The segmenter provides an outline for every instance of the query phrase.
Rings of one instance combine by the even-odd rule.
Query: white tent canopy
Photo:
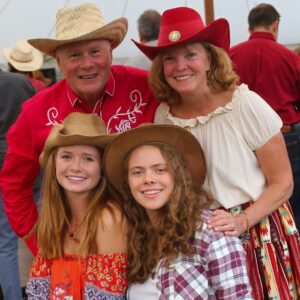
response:
[[[114,58],[121,58],[134,56],[137,50],[129,38],[138,39],[137,26],[136,22],[140,14],[147,9],[155,9],[162,13],[166,9],[178,6],[189,6],[199,11],[205,21],[204,8],[204,0],[153,0],[149,1],[135,0],[100,0],[96,1],[90,0],[52,0],[48,1],[44,0],[0,0],[0,48],[7,47],[12,47],[16,40],[20,39],[54,37],[54,30],[56,14],[57,10],[65,6],[74,6],[86,2],[90,2],[94,3],[101,8],[106,22],[124,16],[129,19],[129,31],[124,41],[114,52]],[[230,24],[231,36],[231,44],[233,45],[248,38],[247,21],[248,12],[251,8],[259,3],[264,2],[269,3],[275,6],[281,15],[279,38],[279,42],[291,46],[300,44],[300,20],[299,16],[300,8],[300,0],[281,0],[265,1],[243,0],[214,0],[214,13],[215,19],[222,17],[227,18]],[[5,63],[4,58],[0,54],[0,63]]]

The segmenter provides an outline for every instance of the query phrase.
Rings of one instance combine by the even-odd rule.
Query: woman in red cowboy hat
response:
[[[282,123],[278,116],[259,95],[249,90],[246,85],[237,85],[238,77],[234,72],[227,52],[230,43],[228,22],[224,19],[218,19],[205,27],[200,15],[191,8],[179,7],[163,12],[160,32],[157,46],[148,46],[134,42],[146,56],[153,60],[150,76],[150,84],[154,93],[161,103],[156,113],[155,123],[174,124],[186,128],[198,139],[204,151],[207,164],[207,174],[204,186],[218,202],[214,204],[215,211],[213,216],[208,222],[209,227],[222,232],[229,236],[240,236],[247,254],[248,271],[255,299],[300,299],[300,265],[299,236],[288,201],[293,189],[292,173],[283,137],[280,131]]]

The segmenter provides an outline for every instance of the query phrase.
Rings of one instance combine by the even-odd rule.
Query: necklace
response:
[[[74,231],[69,231],[69,238],[75,242],[75,243],[79,244],[80,243],[80,239],[76,238],[74,235],[76,229],[72,230]]]
[[[69,229],[69,234],[68,234],[70,239],[74,241],[74,242],[78,244],[80,243],[80,239],[75,236],[76,231],[80,228],[84,221],[85,221],[86,216],[86,214],[78,224],[74,224],[76,225],[72,228],[69,221],[67,221],[67,222]]]

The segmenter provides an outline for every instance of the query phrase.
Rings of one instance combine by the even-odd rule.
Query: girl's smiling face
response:
[[[174,178],[169,169],[166,160],[162,155],[160,149],[151,145],[143,145],[133,150],[129,156],[128,165],[128,183],[132,194],[134,198],[141,206],[145,208],[149,217],[156,214],[158,210],[165,206],[169,202],[170,196],[174,188]]]
[[[64,188],[66,196],[74,194],[84,194],[89,195],[90,191],[97,185],[100,180],[101,176],[101,156],[97,148],[92,146],[82,145],[76,145],[74,146],[65,146],[59,147],[56,157],[55,161],[56,169],[56,175],[58,183]]]

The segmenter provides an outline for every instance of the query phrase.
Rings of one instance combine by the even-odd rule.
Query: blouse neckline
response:
[[[166,117],[172,121],[175,125],[186,127],[186,126],[191,127],[195,127],[197,123],[203,124],[207,123],[210,119],[218,115],[226,113],[230,111],[232,111],[236,104],[238,99],[238,95],[243,91],[247,90],[248,88],[245,84],[241,84],[233,93],[233,95],[231,101],[229,102],[224,106],[220,106],[218,107],[213,111],[204,116],[199,116],[194,118],[188,119],[184,119],[174,116],[170,111],[170,106],[166,104],[165,105],[165,113]]]

